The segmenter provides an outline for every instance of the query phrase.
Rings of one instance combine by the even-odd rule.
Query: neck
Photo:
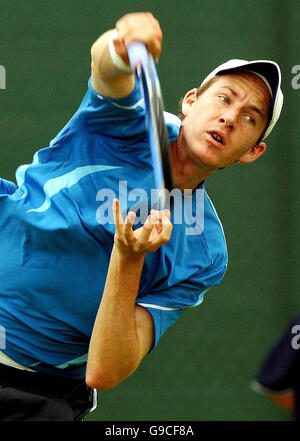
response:
[[[180,134],[177,139],[171,143],[171,161],[172,175],[173,181],[176,187],[183,191],[186,189],[194,189],[203,181],[216,170],[209,168],[202,164],[196,164],[196,162],[193,158],[188,155],[187,150],[184,145],[184,140]]]

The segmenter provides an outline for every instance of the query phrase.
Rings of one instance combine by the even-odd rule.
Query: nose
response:
[[[219,122],[226,127],[230,128],[228,129],[233,129],[235,126],[235,120],[234,116],[230,114],[227,114],[220,117]]]

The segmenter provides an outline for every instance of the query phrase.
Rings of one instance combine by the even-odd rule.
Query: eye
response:
[[[230,102],[229,98],[227,96],[223,95],[219,95],[218,97],[220,100],[221,101],[226,104],[229,104]]]
[[[253,124],[254,126],[255,122],[256,122],[254,117],[250,115],[245,115],[246,120],[251,124]]]

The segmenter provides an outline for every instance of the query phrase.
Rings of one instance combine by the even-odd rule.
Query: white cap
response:
[[[283,104],[283,95],[281,89],[281,73],[279,65],[275,62],[267,60],[260,60],[250,61],[238,59],[232,59],[222,64],[212,71],[203,81],[200,86],[202,86],[215,76],[232,72],[249,71],[259,76],[265,83],[267,85],[273,100],[273,104],[272,115],[263,139],[265,139],[271,132],[279,118]]]

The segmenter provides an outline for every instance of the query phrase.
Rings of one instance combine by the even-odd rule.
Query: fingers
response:
[[[117,234],[120,234],[122,230],[123,226],[122,228],[124,222],[123,221],[122,215],[120,209],[120,203],[118,199],[114,199],[113,202],[113,214],[116,231]]]
[[[162,220],[163,217],[167,217],[170,221],[171,215],[171,213],[169,209],[165,209],[161,210],[151,209],[150,213],[157,217],[160,220]]]
[[[120,208],[120,201],[114,198],[113,205],[113,213],[116,230],[115,238],[115,242],[119,250],[123,255],[132,256],[144,255],[148,252],[154,252],[170,240],[173,227],[170,218],[171,214],[169,210],[152,210],[145,223],[143,226],[133,231],[133,227],[136,217],[136,213],[129,211],[124,223]]]
[[[156,222],[159,226],[159,231],[163,230],[162,229],[162,225],[165,224],[169,224],[171,216],[171,214],[170,210],[166,209],[160,210],[152,209],[150,213],[151,213],[151,215],[155,217],[156,221]]]
[[[129,212],[124,222],[121,212],[120,207],[120,203],[118,199],[114,199],[113,202],[113,214],[116,231],[117,238],[119,239],[122,237],[126,239],[127,241],[131,239],[133,234],[133,229],[132,229],[135,219],[136,216],[134,212]]]
[[[124,237],[127,242],[133,239],[133,226],[136,216],[137,215],[133,212],[129,212],[125,220],[125,224],[123,226],[123,233]]]
[[[145,246],[149,242],[151,234],[155,225],[156,221],[155,217],[151,215],[149,215],[145,223],[140,231],[139,238],[140,243]]]
[[[157,223],[156,227],[158,234],[154,236],[154,237],[149,245],[149,251],[154,252],[170,240],[173,228],[173,226],[171,222],[170,217],[168,213],[160,213],[160,218],[159,220],[156,216],[155,218]]]
[[[157,61],[160,55],[162,46],[162,31],[158,21],[151,13],[145,12],[137,13],[128,14],[121,18],[116,24],[116,28],[118,32],[118,38],[115,42],[115,48],[118,54],[123,58],[125,62],[129,62],[126,47],[134,41],[142,41],[147,47],[148,51],[152,54],[153,58]]]

